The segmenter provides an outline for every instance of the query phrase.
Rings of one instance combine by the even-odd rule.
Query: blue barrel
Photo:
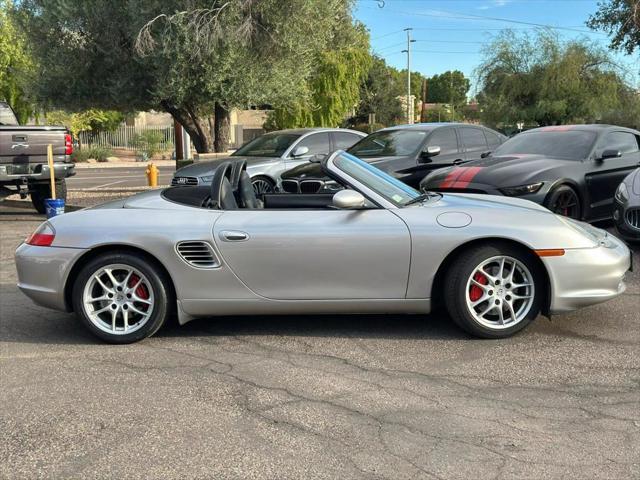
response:
[[[51,218],[57,215],[64,214],[65,206],[65,201],[61,199],[45,199],[45,203],[47,218]]]

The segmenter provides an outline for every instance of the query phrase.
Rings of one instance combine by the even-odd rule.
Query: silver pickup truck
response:
[[[5,199],[8,195],[18,194],[23,198],[30,194],[33,205],[39,213],[45,213],[45,207],[44,200],[51,197],[50,186],[50,172],[47,159],[47,147],[50,143],[53,147],[54,165],[56,184],[56,198],[66,199],[66,187],[65,178],[75,175],[74,166],[70,159],[73,147],[71,136],[65,128],[60,126],[20,126],[12,109],[6,102],[0,102],[0,201]]]

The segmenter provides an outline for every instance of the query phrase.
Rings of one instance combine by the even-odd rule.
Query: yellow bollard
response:
[[[152,187],[156,187],[158,183],[158,178],[159,170],[153,163],[149,163],[145,173],[147,177],[148,185]]]

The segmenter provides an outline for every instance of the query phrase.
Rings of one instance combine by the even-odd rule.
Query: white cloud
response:
[[[492,0],[488,3],[484,4],[477,7],[477,9],[482,10],[487,10],[492,8],[501,7],[507,5],[512,0]]]

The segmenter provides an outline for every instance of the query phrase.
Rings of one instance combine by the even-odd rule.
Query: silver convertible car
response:
[[[631,264],[630,250],[620,241],[599,228],[558,216],[532,202],[511,198],[466,194],[422,194],[356,157],[339,150],[322,161],[324,173],[346,188],[334,194],[271,194],[257,200],[244,161],[222,163],[216,171],[210,186],[176,187],[148,192],[93,208],[55,217],[41,225],[15,252],[20,289],[38,304],[59,310],[74,311],[90,331],[110,343],[128,343],[154,334],[174,311],[182,324],[200,316],[320,313],[402,313],[427,314],[440,303],[459,326],[477,337],[502,338],[521,330],[539,314],[561,313],[611,299],[625,291],[624,277]]]

